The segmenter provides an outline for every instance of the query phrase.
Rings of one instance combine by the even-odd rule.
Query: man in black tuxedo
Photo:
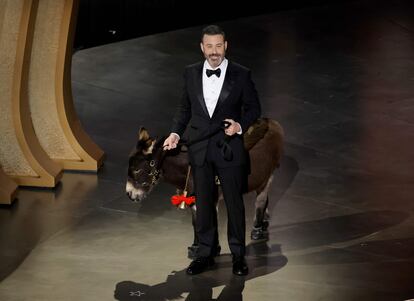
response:
[[[192,275],[200,273],[214,264],[214,253],[218,243],[216,210],[214,205],[215,183],[215,175],[219,178],[228,213],[228,242],[233,258],[233,273],[237,275],[247,275],[248,269],[245,259],[245,210],[242,196],[247,184],[247,178],[249,158],[244,146],[242,133],[261,115],[261,108],[256,89],[251,79],[250,70],[225,58],[227,43],[223,30],[214,24],[203,28],[200,46],[206,61],[186,66],[184,75],[185,85],[182,99],[174,118],[171,134],[164,142],[164,149],[174,149],[189,123],[188,135],[190,141],[203,137],[209,138],[193,144],[189,148],[189,158],[192,168],[196,199],[196,229],[199,241],[198,257],[187,267],[187,273]],[[217,131],[224,120],[230,124],[226,129]]]

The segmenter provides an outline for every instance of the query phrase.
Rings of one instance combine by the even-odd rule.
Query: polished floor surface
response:
[[[232,277],[226,237],[226,215],[224,206],[220,207],[219,222],[222,253],[214,270],[192,277],[185,275],[187,247],[192,241],[191,214],[172,207],[169,200],[176,188],[164,181],[140,204],[131,203],[124,193],[128,155],[135,144],[139,126],[145,126],[154,137],[168,134],[174,109],[181,95],[183,66],[202,59],[198,45],[200,28],[191,28],[144,37],[80,51],[73,56],[73,89],[77,111],[84,128],[107,154],[105,164],[98,174],[66,172],[60,185],[54,190],[21,188],[14,206],[0,209],[0,300],[180,300],[258,300],[309,301],[390,300],[407,300],[414,297],[414,10],[409,1],[366,2],[324,6],[237,19],[220,23],[227,32],[229,40],[228,58],[250,67],[263,105],[263,115],[279,121],[285,130],[285,151],[280,169],[276,171],[270,194],[271,225],[269,242],[248,242],[250,274],[246,277]],[[248,229],[252,225],[254,194],[247,194],[245,200]]]

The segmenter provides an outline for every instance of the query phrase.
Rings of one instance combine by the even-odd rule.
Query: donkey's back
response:
[[[272,176],[275,169],[279,167],[281,157],[283,150],[283,130],[281,126],[277,121],[268,118],[264,118],[252,126],[251,135],[255,135],[255,127],[259,122],[266,124],[266,129],[262,135],[258,133],[261,136],[249,150],[251,172],[248,178],[248,191],[255,191],[259,192],[263,190]],[[244,135],[249,135],[249,130],[248,132]]]

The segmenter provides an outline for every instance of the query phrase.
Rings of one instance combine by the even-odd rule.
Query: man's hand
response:
[[[179,135],[174,133],[171,133],[168,138],[164,141],[163,148],[164,150],[168,150],[176,148],[178,143],[180,139]]]
[[[227,119],[223,120],[226,121],[230,123],[230,126],[228,127],[224,130],[226,135],[231,136],[237,133],[241,132],[242,129],[241,128],[240,124],[231,119]]]

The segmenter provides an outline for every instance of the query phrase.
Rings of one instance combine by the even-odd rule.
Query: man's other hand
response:
[[[226,135],[231,136],[237,133],[237,134],[241,134],[242,130],[240,124],[231,119],[227,119],[223,120],[226,121],[230,123],[230,126],[229,126],[224,130]]]
[[[163,145],[163,149],[166,150],[168,150],[176,148],[178,143],[180,139],[179,135],[175,133],[171,133],[168,138],[164,141]]]

